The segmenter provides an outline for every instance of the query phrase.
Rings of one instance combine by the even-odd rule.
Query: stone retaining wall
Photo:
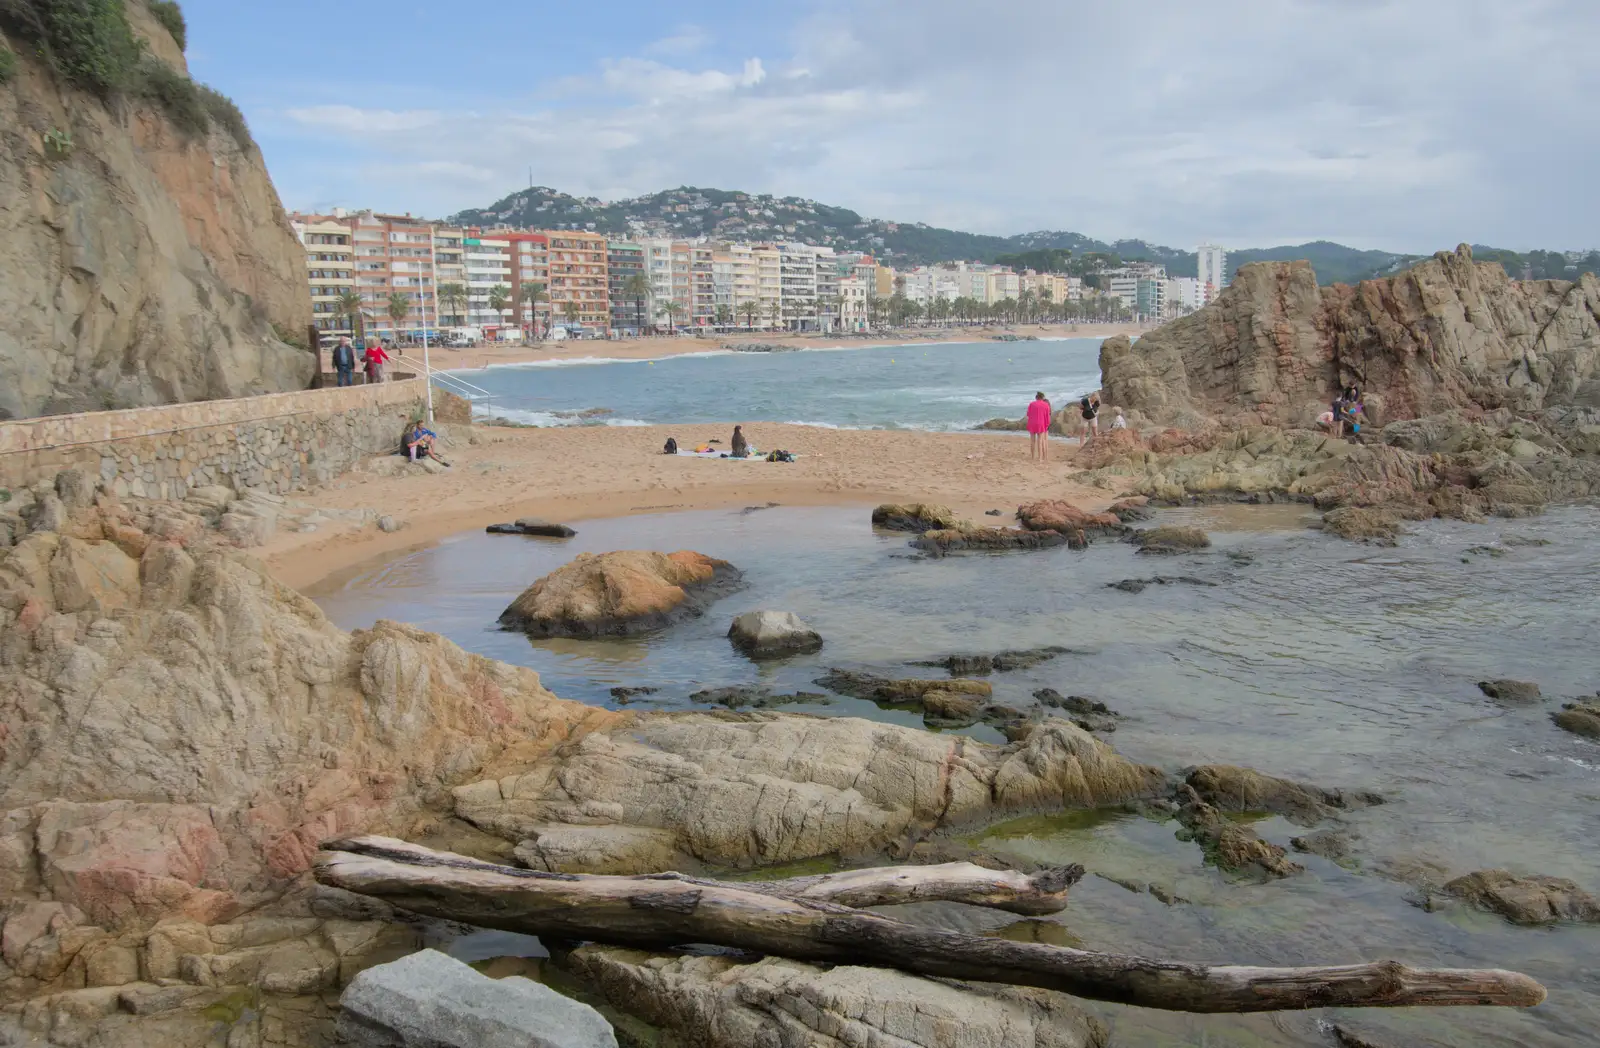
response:
[[[120,495],[181,500],[191,487],[221,484],[236,489],[259,488],[279,494],[328,481],[366,457],[396,450],[404,423],[420,410],[427,391],[423,381],[414,378],[367,386],[308,390],[241,398],[0,422],[0,487],[20,487],[51,479],[60,470],[76,467],[96,474]]]

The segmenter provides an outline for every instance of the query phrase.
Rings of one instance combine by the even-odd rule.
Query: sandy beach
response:
[[[804,346],[925,344],[929,343],[987,341],[999,334],[1045,338],[1107,338],[1118,334],[1139,335],[1149,328],[1136,324],[1056,324],[915,329],[891,333],[886,338],[869,339],[838,335],[793,335],[756,333],[736,333],[710,338],[683,335],[611,340],[548,341],[533,343],[498,343],[457,350],[432,347],[429,360],[436,369],[476,369],[494,365],[589,358],[620,359],[652,359],[717,350],[727,343],[752,342]],[[408,355],[419,355],[421,349],[409,346]]]
[[[279,532],[260,553],[275,575],[291,586],[303,587],[373,556],[429,543],[452,534],[527,515],[565,522],[635,514],[760,505],[871,505],[887,501],[931,501],[949,505],[972,520],[1007,524],[1019,502],[1061,496],[1090,509],[1108,504],[1114,493],[1073,483],[1075,442],[1054,440],[1052,461],[1044,465],[1029,463],[1027,442],[1016,435],[835,429],[762,423],[746,425],[747,436],[760,450],[786,449],[799,457],[794,464],[665,456],[660,451],[669,434],[685,446],[716,438],[727,444],[733,423],[689,426],[534,428],[444,427],[449,442],[440,450],[453,467],[435,474],[391,456],[373,460],[324,489],[295,496],[294,502],[341,510],[368,508],[393,517],[402,527],[392,533],[335,519],[311,532]],[[991,508],[1002,511],[998,518],[984,516]]]

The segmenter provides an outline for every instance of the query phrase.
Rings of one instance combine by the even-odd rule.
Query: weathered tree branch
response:
[[[318,856],[313,871],[320,882],[379,898],[420,914],[521,933],[649,948],[706,943],[811,961],[889,967],[925,975],[1047,988],[1082,997],[1162,1009],[1198,1012],[1247,1012],[1310,1008],[1469,1005],[1533,1006],[1545,999],[1545,988],[1527,976],[1505,970],[1413,969],[1396,962],[1293,968],[1197,965],[1107,954],[930,929],[841,905],[836,900],[854,898],[845,878],[813,899],[803,895],[821,879],[801,879],[800,895],[784,895],[762,885],[696,879],[673,873],[628,877],[557,874],[500,866],[387,838],[365,837],[332,842]],[[881,883],[859,897],[889,902]]]

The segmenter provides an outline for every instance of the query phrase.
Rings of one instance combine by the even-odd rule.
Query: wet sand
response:
[[[612,340],[547,341],[527,344],[501,343],[456,350],[433,347],[430,352],[431,366],[441,369],[475,369],[491,366],[541,361],[592,358],[615,359],[652,359],[718,350],[726,343],[770,343],[800,347],[850,345],[870,346],[954,342],[988,342],[993,335],[1006,334],[1044,338],[1106,338],[1119,334],[1136,336],[1146,329],[1136,324],[1086,324],[1057,324],[924,329],[910,329],[877,339],[856,338],[844,335],[796,335],[738,332],[710,338],[681,335]],[[420,355],[421,349],[409,346],[407,354]]]
[[[944,503],[979,523],[1008,524],[1018,503],[1039,498],[1065,498],[1087,508],[1104,507],[1117,493],[1074,483],[1073,442],[1055,439],[1050,464],[1030,464],[1026,441],[1013,434],[848,430],[761,423],[746,426],[747,437],[762,451],[784,448],[799,457],[794,464],[662,456],[668,435],[685,448],[716,437],[725,449],[733,427],[731,423],[684,426],[546,428],[447,427],[441,452],[453,467],[433,475],[392,456],[372,460],[322,490],[295,496],[295,502],[335,509],[369,508],[394,517],[401,529],[387,534],[373,526],[333,521],[312,532],[279,532],[260,553],[275,575],[291,586],[304,587],[340,569],[389,551],[427,544],[452,534],[523,516],[539,516],[558,521],[752,505],[869,505],[887,501]]]

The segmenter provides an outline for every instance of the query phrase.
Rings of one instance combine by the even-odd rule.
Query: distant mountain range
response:
[[[576,197],[542,186],[512,193],[486,208],[462,211],[449,220],[460,224],[490,226],[502,223],[535,228],[577,228],[612,235],[763,240],[790,238],[846,251],[866,251],[890,265],[907,266],[959,260],[992,261],[997,256],[1049,249],[1065,249],[1080,257],[1092,253],[1116,256],[1121,261],[1146,260],[1165,264],[1173,276],[1196,274],[1197,253],[1136,240],[1104,242],[1069,231],[1041,231],[1001,237],[863,217],[854,211],[808,199],[688,186],[615,202]],[[1227,250],[1229,271],[1248,262],[1309,259],[1321,283],[1346,283],[1393,274],[1426,256],[1357,250],[1326,240],[1297,245]],[[1501,261],[1514,276],[1573,278],[1577,272],[1600,272],[1600,251],[1576,259],[1558,252],[1517,253],[1473,246],[1479,256]]]

